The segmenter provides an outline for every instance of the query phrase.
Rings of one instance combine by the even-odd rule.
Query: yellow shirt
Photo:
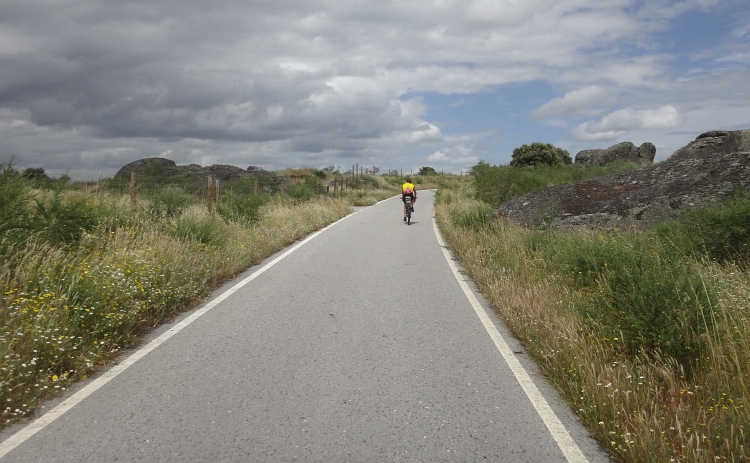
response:
[[[407,182],[402,185],[402,194],[412,194],[415,192],[415,188],[414,184]]]

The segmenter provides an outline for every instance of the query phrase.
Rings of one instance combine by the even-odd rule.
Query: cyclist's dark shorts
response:
[[[412,198],[412,203],[414,199],[414,197],[413,193],[408,193],[410,194],[402,194],[402,202],[405,202],[405,199],[407,196]]]

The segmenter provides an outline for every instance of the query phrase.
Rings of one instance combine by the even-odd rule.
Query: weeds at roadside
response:
[[[471,187],[446,185],[439,191],[435,216],[450,246],[489,301],[600,443],[620,461],[747,461],[749,414],[746,405],[750,391],[750,321],[746,315],[750,302],[750,273],[742,261],[719,261],[672,248],[678,240],[665,241],[663,234],[582,232],[574,235],[552,230],[526,231],[502,219],[485,226],[483,216],[474,212],[487,207],[474,199]],[[704,228],[734,229],[717,223],[716,217],[739,216],[735,214],[701,213],[715,218],[702,222]],[[734,212],[744,208],[729,204]]]
[[[212,216],[198,204],[185,207],[179,190],[168,191],[165,199],[143,198],[135,208],[125,196],[100,192],[92,195],[73,191],[34,190],[9,166],[0,172],[0,192],[14,192],[0,198],[4,207],[0,212],[0,246],[3,252],[0,261],[0,404],[0,427],[32,414],[44,399],[68,388],[71,383],[94,372],[124,348],[137,344],[142,334],[174,314],[197,304],[217,285],[287,245],[351,212],[347,200],[318,197],[305,201],[275,197],[232,204],[225,196],[218,206],[218,214]],[[230,205],[222,214],[221,204]]]

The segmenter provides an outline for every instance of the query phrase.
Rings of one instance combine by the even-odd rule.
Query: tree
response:
[[[421,167],[418,173],[418,175],[428,176],[431,175],[437,175],[437,174],[436,170],[432,167],[426,166],[422,166],[424,167]]]
[[[572,164],[572,159],[568,151],[562,149],[550,144],[546,144],[538,142],[534,142],[530,145],[523,145],[513,150],[511,166],[519,167],[540,165],[553,165]]]
[[[29,180],[34,179],[45,179],[45,180],[49,178],[45,172],[44,168],[26,168],[21,174],[22,177]]]

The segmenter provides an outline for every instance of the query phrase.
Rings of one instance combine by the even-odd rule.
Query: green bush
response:
[[[476,231],[493,227],[495,222],[492,209],[486,204],[478,202],[459,210],[451,217],[454,224],[459,227]]]
[[[191,201],[189,196],[180,188],[176,186],[168,186],[166,187],[152,191],[149,195],[150,203],[147,210],[153,217],[175,217],[180,215],[189,205]]]
[[[496,166],[481,161],[471,169],[475,180],[476,198],[492,205],[497,205],[519,196],[551,185],[537,172],[516,167]]]
[[[598,239],[571,235],[559,235],[555,244],[544,248],[545,260],[552,261],[560,273],[569,275],[577,286],[592,297],[580,307],[584,315],[596,323],[604,338],[616,340],[624,346],[629,356],[643,351],[651,355],[666,355],[686,363],[693,359],[700,347],[694,333],[705,332],[705,324],[710,318],[711,307],[717,297],[704,283],[686,259],[676,259],[666,253],[652,234],[627,237],[600,235]]]
[[[735,193],[731,199],[717,205],[685,211],[677,222],[669,222],[656,225],[655,230],[669,248],[681,254],[696,257],[706,256],[717,261],[734,261],[746,264],[750,263],[750,198],[746,192],[740,190]]]
[[[235,193],[231,191],[222,196],[221,201],[218,203],[217,210],[220,216],[229,221],[237,222],[252,223],[257,221],[260,217],[260,208],[268,199],[267,195],[244,195]]]
[[[251,176],[243,178],[238,178],[230,180],[222,184],[222,193],[230,191],[233,193],[241,195],[253,195],[255,192],[255,184],[257,180],[258,193],[271,193],[278,192],[280,188],[271,177],[260,175],[257,176]]]
[[[572,163],[572,159],[568,151],[557,147],[551,144],[547,144],[535,142],[530,145],[525,144],[513,150],[511,166],[520,167],[542,165],[547,165],[552,166]]]
[[[226,235],[222,226],[221,222],[213,218],[197,219],[183,216],[176,220],[173,225],[169,230],[170,235],[176,238],[184,240],[193,240],[205,245],[219,247],[226,243]]]
[[[307,184],[303,183],[293,183],[286,188],[286,194],[298,202],[305,202],[310,200],[313,196],[313,191]]]
[[[0,165],[0,239],[11,237],[12,241],[21,238],[22,235],[21,230],[28,228],[28,223],[29,215],[27,209],[27,205],[30,199],[30,193],[25,181],[20,176],[13,168],[11,163],[9,162],[4,164]]]
[[[83,233],[92,231],[100,222],[100,214],[93,202],[77,196],[65,196],[59,191],[54,191],[51,196],[34,198],[35,209],[30,221],[30,230],[37,232],[41,239],[53,245],[71,244],[79,241]]]

